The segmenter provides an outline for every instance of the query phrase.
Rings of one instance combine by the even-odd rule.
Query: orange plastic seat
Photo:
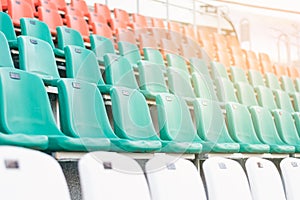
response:
[[[78,31],[82,36],[84,40],[84,41],[89,42],[89,37],[90,33],[89,31],[89,27],[84,18],[82,18],[75,16],[71,16],[67,15],[66,18],[66,20],[67,26]]]
[[[289,76],[289,77],[294,78],[292,79],[299,78],[300,76],[300,71],[299,67],[289,67],[287,68]]]
[[[152,27],[165,29],[165,28],[164,24],[163,19],[157,18],[151,18],[151,21]]]
[[[244,68],[242,69],[246,70],[248,69],[246,61],[246,57],[245,54],[241,48],[236,46],[232,46],[231,48],[230,46],[231,58],[232,56],[233,65],[239,67]]]
[[[53,10],[48,8],[40,7],[38,9],[38,14],[39,20],[40,20],[46,23],[48,26],[52,35],[56,35],[56,27],[59,26],[63,26],[63,22],[62,18],[58,12],[57,10]]]
[[[263,71],[260,69],[260,65],[259,60],[258,60],[256,55],[255,52],[251,51],[246,51],[246,57],[248,69],[253,69],[259,71]]]
[[[129,30],[120,28],[117,28],[116,30],[116,34],[117,42],[121,42],[120,41],[124,42],[128,42],[134,44],[136,44],[135,36],[133,32]]]
[[[162,48],[160,49],[162,54],[164,58],[165,59],[166,59],[166,55],[169,53],[175,54],[179,54],[178,48],[171,40],[165,39],[163,39],[165,38],[161,39],[160,47]]]
[[[168,24],[168,29],[171,31],[173,31],[181,33],[182,32],[181,29],[181,24],[177,22],[171,21],[169,21]]]
[[[127,27],[127,25],[125,21],[118,19],[112,19],[110,23],[110,27],[113,32],[115,33],[117,28],[119,28],[126,29]]]
[[[8,4],[7,0],[1,0],[1,9],[3,10],[7,10],[8,8]]]
[[[147,20],[145,16],[138,14],[134,13],[132,14],[133,20],[133,22],[141,27],[145,28],[148,27]]]
[[[131,24],[130,21],[129,15],[126,11],[122,9],[114,8],[114,13],[115,19],[117,19],[123,22],[124,24],[129,25]]]
[[[195,50],[197,49],[191,48],[191,46],[187,44],[185,44],[184,43],[180,45],[180,52],[181,56],[182,56],[186,59],[192,58],[195,57],[199,57],[199,53]]]
[[[259,53],[259,58],[260,64],[262,68],[262,72],[264,73],[269,72],[274,73],[273,65],[268,55],[269,54],[263,53]]]
[[[237,36],[229,35],[227,35],[226,40],[227,38],[227,43],[228,47],[232,47],[232,46],[236,47],[240,47],[240,44],[238,39]]]
[[[94,34],[106,37],[107,38],[108,38],[112,39],[113,37],[112,31],[109,26],[105,23],[100,23],[95,22],[91,24],[93,25],[92,26],[93,34]]]
[[[94,5],[94,9],[95,13],[97,13],[105,17],[105,18],[107,22],[108,23],[112,22],[110,21],[112,20],[110,11],[107,5],[96,3]]]
[[[88,17],[90,15],[88,7],[85,1],[83,0],[71,0],[71,6],[76,10],[80,10],[83,14],[84,16]]]
[[[227,46],[226,37],[225,35],[219,34],[215,32],[216,33],[213,33],[214,44],[216,48],[216,49],[220,51],[221,50],[223,51],[227,50]]]
[[[279,77],[285,75],[283,76],[288,76],[288,70],[286,66],[278,65],[274,65],[273,70],[274,68],[274,73]]]
[[[194,28],[192,25],[187,25],[183,26],[183,33],[185,36],[186,37],[187,37],[195,41],[197,41],[197,37],[195,33]]]
[[[58,11],[58,9],[55,3],[53,2],[51,2],[47,0],[41,0],[39,1],[40,7],[42,7],[48,9],[49,9],[53,10]]]
[[[34,18],[34,13],[32,9],[31,5],[29,5],[26,1],[14,0],[8,0],[8,13],[10,16],[13,22],[14,26],[20,27],[20,18],[24,17],[29,18]]]
[[[64,0],[50,0],[48,1],[52,2],[57,6],[58,10],[64,11],[65,13],[67,6],[66,1]]]
[[[158,45],[155,38],[153,36],[146,34],[140,34],[139,37],[139,42],[140,52],[143,53],[143,48],[149,48],[158,49]]]
[[[84,17],[84,15],[82,11],[74,8],[70,6],[67,6],[65,12],[65,16],[67,15],[72,16],[76,16],[82,18]]]
[[[2,2],[0,0],[0,10],[2,13]]]
[[[106,19],[103,15],[93,12],[91,12],[89,16],[89,25],[92,25],[92,23],[106,23]]]
[[[221,50],[217,51],[217,53],[218,61],[228,68],[228,70],[231,65],[231,60],[229,55],[227,51],[226,50],[224,51]]]

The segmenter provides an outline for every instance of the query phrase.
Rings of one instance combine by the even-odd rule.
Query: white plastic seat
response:
[[[111,200],[119,199],[142,200],[150,200],[150,194],[144,173],[139,165],[136,161],[131,158],[117,153],[111,152],[93,152],[87,154],[79,160],[79,173],[83,199],[88,200],[110,199]]]
[[[268,199],[277,200],[284,200],[286,199],[282,182],[280,175],[276,167],[271,161],[265,159],[253,157],[246,160],[246,169],[253,199],[256,200],[264,200]]]
[[[176,157],[171,156],[162,154],[158,154],[148,161],[145,166],[145,171],[146,173],[151,194],[153,200],[178,199],[185,199],[194,200],[198,199],[205,200],[206,196],[202,181],[199,173],[194,165],[190,161]]]
[[[7,200],[45,200],[71,200],[70,196],[65,178],[60,166],[56,160],[50,156],[39,151],[27,149],[19,147],[4,146],[0,146],[0,199]]]
[[[300,159],[292,158],[286,158],[281,161],[280,166],[283,180],[285,188],[286,196],[287,200],[299,200],[300,198],[300,192],[299,188],[300,182]]]
[[[208,198],[211,200],[250,200],[252,199],[250,190],[248,182],[246,175],[243,170],[243,169],[239,163],[233,160],[228,159],[219,157],[213,157],[206,160],[203,164],[203,169],[205,177],[207,188]]]

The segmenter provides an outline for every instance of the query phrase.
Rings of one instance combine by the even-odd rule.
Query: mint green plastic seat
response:
[[[204,59],[196,58],[191,58],[189,59],[191,68],[189,69],[191,69],[191,73],[195,73],[194,72],[205,75],[208,77],[210,77],[210,73],[207,65],[205,60]]]
[[[58,129],[52,111],[47,93],[44,86],[42,79],[35,75],[24,71],[11,68],[0,68],[0,88],[1,93],[0,98],[0,104],[1,110],[5,110],[7,112],[0,112],[0,131],[10,134],[25,134],[29,136],[43,136],[40,140],[42,147],[52,151],[85,151],[93,149],[97,146],[97,141],[89,138],[75,138],[66,136]],[[43,139],[46,135],[48,142]],[[107,139],[107,146],[111,143]]]
[[[282,89],[286,92],[290,94],[295,93],[296,91],[295,87],[293,83],[293,81],[290,77],[286,76],[281,76],[280,79]]]
[[[249,112],[247,107],[243,105],[234,103],[225,104],[228,128],[230,134],[233,139],[240,144],[240,151],[242,152],[253,153],[266,153],[270,151],[270,146],[262,143],[258,138],[255,132],[254,126],[253,126],[250,113]]]
[[[190,79],[189,74],[188,74],[184,71],[180,69],[170,67],[167,69],[168,85],[170,92],[185,99],[187,101],[192,102],[196,97],[193,90]]]
[[[164,141],[169,141],[168,145],[163,145],[163,149],[166,151],[186,153],[200,153],[202,150],[202,145],[203,141],[199,138],[193,124],[191,116],[189,109],[187,105],[183,99],[177,96],[170,94],[159,94],[156,99],[157,110],[158,114],[158,121],[160,133],[160,138]]]
[[[113,113],[114,131],[118,137],[132,141],[142,141],[144,147],[142,151],[147,152],[159,151],[162,146],[160,139],[155,131],[151,118],[149,109],[145,98],[138,90],[134,90],[129,88],[119,87],[113,87],[111,91],[112,113]]]
[[[300,92],[300,78],[295,78],[295,88],[297,92]]]
[[[265,78],[267,87],[271,88],[273,90],[282,90],[281,86],[280,85],[279,81],[276,75],[272,73],[267,72],[266,74],[265,72]]]
[[[267,87],[263,86],[257,86],[255,89],[255,90],[257,94],[257,98],[259,106],[266,108],[270,110],[277,109],[277,106],[274,97],[274,95],[271,89]]]
[[[215,81],[216,89],[216,93],[218,98],[220,102],[238,102],[238,100],[235,93],[233,84],[229,79],[218,77]]]
[[[231,74],[231,78],[232,82],[236,83],[241,82],[248,83],[248,80],[245,72],[242,68],[238,67],[231,66],[230,69]]]
[[[138,152],[143,151],[144,147],[144,141],[131,141],[126,139],[122,139],[116,136],[111,128],[105,107],[102,96],[101,95],[95,84],[90,83],[83,81],[71,79],[61,79],[58,85],[60,113],[60,122],[62,130],[65,134],[71,137],[82,137],[93,138],[97,141],[99,149],[107,149],[107,139],[109,139],[111,143],[109,149],[113,151]]]
[[[210,99],[216,101],[218,100],[214,90],[214,86],[212,81],[209,76],[197,73],[198,72],[194,72],[193,74],[192,72],[192,82],[194,87],[194,91],[196,95],[196,97],[207,99]]]
[[[108,93],[110,88],[110,86],[105,84],[103,79],[101,73],[95,54],[92,51],[78,46],[69,45],[65,47],[66,69],[66,77],[68,78],[72,78],[85,81],[96,84],[99,88],[101,92]]]
[[[250,84],[243,82],[239,82],[235,84],[235,85],[237,92],[237,97],[240,103],[247,106],[253,106],[258,105],[255,93],[253,88]]]
[[[155,99],[156,95],[160,93],[169,93],[165,80],[161,65],[155,64],[148,61],[140,61],[138,62],[138,66],[140,85],[140,90],[144,95],[147,99]]]
[[[90,39],[91,49],[96,55],[97,59],[98,59],[99,63],[103,65],[104,63],[104,58],[103,58],[106,53],[110,53],[114,54],[116,53],[114,47],[114,46],[111,39],[98,35],[90,35]]]
[[[114,86],[118,86],[125,87],[133,89],[137,89],[139,88],[136,80],[132,65],[129,62],[125,57],[113,54],[107,54],[104,56],[105,70],[106,80],[107,84]]]
[[[14,68],[14,65],[11,54],[8,42],[4,34],[0,31],[0,47],[1,45],[0,52],[0,67],[10,67]]]
[[[182,70],[186,73],[189,74],[188,68],[185,60],[182,56],[174,54],[167,54],[166,57],[168,66],[171,67],[172,67]]]
[[[8,14],[4,12],[0,12],[0,31],[3,32],[9,44],[10,48],[16,48],[18,47],[16,34],[14,28],[14,26],[12,20]]]
[[[290,96],[292,99],[292,103],[293,107],[296,112],[300,112],[300,94],[299,92],[295,92],[295,93],[290,94]]]
[[[300,112],[296,112],[292,114],[294,121],[297,131],[297,132],[300,138]]]
[[[193,102],[196,122],[197,132],[198,134],[204,141],[212,143],[212,151],[220,153],[230,153],[239,152],[240,147],[239,144],[233,141],[228,132],[222,111],[217,102],[206,99],[198,99]]]
[[[300,152],[300,138],[295,125],[294,120],[291,113],[288,112],[283,110],[275,109],[273,112],[275,124],[280,137],[286,144],[295,146],[295,150],[296,152]]]
[[[274,90],[275,100],[278,108],[286,111],[291,113],[295,111],[294,110],[290,97],[287,92],[282,91],[280,90],[276,90],[275,92]]]
[[[143,48],[144,55],[144,59],[153,63],[161,65],[165,65],[165,63],[162,55],[158,49],[148,48]]]
[[[56,26],[57,36],[57,47],[54,51],[56,55],[63,57],[64,57],[64,48],[69,45],[71,45],[85,48],[84,41],[82,35],[77,30],[63,26],[58,26],[57,28]]]
[[[37,75],[42,78],[46,85],[53,85],[55,86],[60,78],[57,67],[54,53],[50,45],[45,41],[34,37],[26,36],[18,36],[19,54],[19,63],[20,69],[33,73]]]
[[[127,42],[118,42],[118,47],[120,55],[126,58],[129,62],[134,68],[137,68],[137,63],[141,60],[142,60],[140,53],[140,51],[136,44],[134,44]]]
[[[261,72],[258,71],[253,69],[249,69],[248,72],[248,76],[250,84],[254,87],[259,86],[265,86],[264,80],[262,75]]]
[[[213,61],[211,63],[212,72],[211,70],[212,78],[215,80],[221,77],[229,80],[229,77],[226,70],[225,66],[221,63]]]
[[[281,140],[277,131],[271,112],[269,109],[260,107],[258,106],[254,106],[249,109],[251,113],[253,124],[257,135],[260,140],[264,143],[269,145],[270,147],[270,152],[273,153],[294,153],[295,151],[295,147],[291,145],[288,145]]]

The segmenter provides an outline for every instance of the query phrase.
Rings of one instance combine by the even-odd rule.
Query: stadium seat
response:
[[[294,112],[296,113],[292,113],[292,114],[296,128],[299,136],[300,138],[300,112]]]
[[[288,157],[290,158],[284,158],[280,163],[280,167],[285,190],[286,198],[288,200],[295,200],[299,199],[300,195],[300,192],[298,186],[300,179],[300,175],[299,171],[300,161],[298,160],[300,159]]]
[[[249,70],[248,71],[248,76],[250,84],[254,87],[259,86],[265,86],[264,80],[262,75],[261,72],[256,70],[251,69]]]
[[[222,63],[214,62],[215,61],[211,62],[212,72],[211,70],[212,76],[212,78],[216,80],[217,78],[222,77],[229,80],[229,77],[226,70],[225,66]]]
[[[163,71],[164,66],[159,65],[148,61],[140,61],[138,64],[139,77],[140,83],[140,89],[141,91],[147,99],[155,99],[156,96],[160,93],[167,93],[169,92],[166,84],[164,76]]]
[[[52,35],[56,35],[56,27],[59,26],[63,26],[63,22],[62,18],[57,10],[53,10],[48,8],[40,7],[38,9],[38,15],[39,19],[47,24],[50,30]]]
[[[146,101],[144,97],[138,90],[134,90],[127,88],[117,87],[113,87],[110,93],[111,94],[112,108],[114,127],[115,132],[118,137],[123,138],[130,140],[143,140],[143,151],[148,152],[159,151],[162,146],[160,139],[155,131],[151,118],[148,106]]]
[[[140,34],[139,37],[139,44],[141,53],[144,53],[143,49],[146,48],[158,49],[158,44],[154,36],[146,34]]]
[[[80,10],[83,14],[85,17],[89,17],[90,15],[90,14],[86,1],[82,0],[71,0],[71,6],[76,10]]]
[[[130,25],[131,21],[130,23],[129,12],[128,14],[125,10],[117,8],[114,8],[113,12],[114,12],[115,19],[118,19],[123,21],[126,25]]]
[[[143,34],[151,36],[152,38],[154,38],[153,35],[150,35],[148,32],[148,28],[135,23],[132,23],[131,26],[131,28],[134,34],[136,40],[139,41],[140,38],[139,38],[141,34]],[[156,40],[155,43],[156,44],[157,44]]]
[[[228,70],[232,64],[231,61],[230,56],[226,50],[219,50],[215,53],[217,54],[217,58],[218,62],[223,64]]]
[[[189,59],[190,65],[191,73],[195,73],[194,72],[204,75],[208,77],[210,77],[210,73],[207,65],[204,59],[196,58],[191,58]]]
[[[98,3],[94,3],[94,9],[95,13],[97,13],[103,15],[105,18],[107,23],[109,24],[111,21],[112,20],[110,11],[107,5],[102,4]]]
[[[80,18],[84,18],[84,15],[82,11],[74,8],[70,6],[68,6],[66,7],[65,16],[63,20],[64,20],[64,23],[66,23],[66,18],[65,18],[68,14],[68,16],[72,16]]]
[[[93,12],[90,13],[88,18],[89,18],[88,22],[90,26],[90,30],[92,28],[92,24],[95,23],[101,23],[106,24],[106,19],[103,15]]]
[[[288,76],[288,71],[286,66],[278,65],[279,64],[273,66],[274,72],[278,77],[283,76]]]
[[[259,53],[259,58],[260,64],[262,68],[262,71],[264,74],[268,72],[273,73],[274,73],[273,66],[270,59],[268,54],[264,53]]]
[[[207,195],[210,200],[222,200],[226,199],[235,200],[252,200],[250,189],[248,182],[247,177],[243,169],[240,164],[236,161],[220,157],[214,157],[208,159],[204,161],[203,166],[203,170],[206,182],[207,188]]]
[[[253,66],[258,65],[259,65],[257,59],[255,65],[252,60],[250,61],[249,59],[248,62],[249,64],[246,63],[245,53],[244,52],[240,47],[241,46],[229,46],[229,50],[230,48],[233,64],[234,66],[239,67],[245,70],[247,70],[249,65],[253,68],[258,68]],[[249,63],[250,62],[252,63]]]
[[[134,23],[138,24],[140,27],[144,28],[148,27],[147,20],[147,18],[143,15],[135,13],[132,13],[132,18]]]
[[[136,80],[132,66],[126,58],[118,55],[112,54],[106,54],[104,57],[105,73],[107,85],[108,84],[112,86],[118,86],[125,87],[133,89],[137,89],[139,88]]]
[[[8,5],[7,4],[7,0],[1,0],[0,3],[0,11],[7,10]]]
[[[8,42],[4,34],[0,31],[0,47],[1,45],[0,52],[0,67],[10,67],[14,68],[14,65],[11,54]]]
[[[190,161],[180,158],[172,156],[166,155],[156,155],[148,161],[145,166],[145,170],[151,194],[152,199],[184,199],[195,200],[197,199],[206,200],[206,196],[203,184],[199,173],[195,167]],[[185,184],[188,182],[190,184]]]
[[[197,36],[194,29],[194,28],[195,27],[190,24],[186,25],[181,26],[183,27],[183,33],[185,36],[186,38],[187,36],[187,40],[190,39],[191,39],[196,42],[197,40]]]
[[[174,54],[178,54],[179,56],[179,50],[175,43],[172,41],[168,39],[162,38],[160,41],[160,46],[161,50],[160,48],[162,54],[165,59],[166,59],[166,55],[169,53]]]
[[[185,58],[187,59],[188,58],[193,58],[202,57],[199,54],[201,53],[196,50],[197,49],[191,48],[191,45],[189,44],[181,43],[179,46],[180,55]]]
[[[297,92],[300,92],[300,78],[296,78],[295,81],[295,88]]]
[[[110,86],[108,86],[104,83],[98,64],[97,59],[94,53],[90,50],[84,48],[71,45],[69,45],[65,47],[66,69],[66,77],[68,78],[72,78],[85,81],[96,84],[99,88],[101,92],[105,92],[103,93],[109,92]]]
[[[133,31],[122,28],[116,28],[116,36],[117,42],[126,42],[131,43],[136,45],[136,41],[135,36]]]
[[[48,200],[54,199],[67,200],[71,200],[67,183],[62,170],[58,162],[52,157],[44,153],[37,151],[24,148],[8,146],[0,146],[0,159],[3,164],[0,170],[1,175],[0,190],[0,199],[26,199],[37,200],[41,199]]]
[[[67,4],[65,0],[51,0],[51,2],[55,3],[56,7],[57,5],[58,10],[60,10],[66,12]]]
[[[53,115],[48,96],[42,81],[38,76],[24,71],[11,68],[0,68],[1,84],[0,83],[1,91],[1,110],[5,110],[8,112],[1,112],[0,114],[2,119],[0,123],[1,131],[10,134],[17,134],[21,133],[30,136],[44,136],[41,138],[37,138],[38,144],[35,148],[46,148],[51,151],[85,151],[94,147],[95,144],[91,138],[74,138],[66,136],[58,129]],[[46,135],[46,145],[44,138]],[[33,138],[31,142],[36,142]],[[47,144],[47,136],[49,142]],[[87,144],[91,144],[91,146],[87,146]],[[107,144],[110,144],[108,139]],[[12,102],[14,103],[7,103]]]
[[[288,145],[281,140],[277,131],[271,112],[266,108],[261,107],[257,106],[254,106],[249,109],[251,114],[254,127],[257,135],[260,140],[264,143],[269,145],[270,147],[270,152],[273,153],[294,153],[295,151],[295,147],[290,145]]]
[[[130,199],[137,200],[141,199],[146,200],[150,200],[150,194],[145,176],[143,171],[138,162],[131,158],[124,155],[113,152],[94,152],[87,154],[79,160],[78,167],[79,171],[80,183],[82,190],[82,195],[83,199],[95,200],[100,198],[103,199]]]
[[[203,141],[199,137],[194,127],[190,112],[188,107],[185,101],[181,98],[177,96],[170,94],[163,93],[156,96],[156,101],[158,117],[158,121],[160,133],[160,137],[162,141],[163,146],[162,151],[181,153],[199,153],[202,151],[202,145]],[[204,145],[203,150],[207,151],[206,145]]]
[[[158,49],[148,48],[143,48],[144,54],[144,59],[148,61],[152,62],[159,65],[165,65],[165,63],[162,55]]]
[[[127,26],[126,22],[121,19],[115,19],[117,18],[113,19],[112,19],[110,23],[110,27],[113,32],[113,33],[117,33],[116,32],[118,28],[123,29],[127,30],[125,29],[127,29]]]
[[[20,27],[20,20],[22,17],[33,18],[34,18],[34,12],[32,9],[31,5],[26,2],[27,1],[12,0],[8,0],[8,13],[10,16],[15,27]]]
[[[53,2],[52,1],[44,0],[39,0],[38,3],[39,3],[38,7],[41,7],[45,9],[51,10],[58,11],[57,5]]]
[[[17,48],[17,39],[13,24],[13,23],[9,15],[4,12],[0,12],[0,31],[3,32],[3,33],[8,41],[10,47],[13,48]]]
[[[37,38],[32,37],[28,36],[18,36],[19,52],[19,61],[20,69],[33,73],[37,75],[42,78],[45,84],[50,85],[56,86],[58,81],[60,78],[57,67],[54,53],[50,45],[46,42]]]
[[[272,110],[277,109],[277,106],[274,97],[274,95],[271,89],[263,86],[257,86],[255,89],[256,94],[257,92],[257,99],[259,106],[263,107],[267,109]]]
[[[103,23],[95,22],[91,24],[93,25],[92,26],[93,34],[94,34],[105,37],[111,39],[113,39],[113,36],[112,31],[108,25]]]
[[[227,102],[238,102],[238,100],[236,96],[233,84],[229,79],[223,78],[219,78],[215,80],[216,89],[216,93],[219,100],[219,101],[224,103]]]
[[[293,79],[300,77],[300,72],[299,68],[295,66],[296,67],[291,66],[289,67],[287,67],[289,77],[291,77]]]
[[[223,153],[230,153],[239,152],[239,144],[235,143],[231,138],[228,132],[222,111],[217,102],[216,101],[212,101],[208,99],[198,99],[193,102],[196,124],[198,134],[203,140],[212,144],[211,147],[212,152]]]
[[[99,63],[103,65],[104,65],[104,58],[103,58],[106,53],[110,53],[114,54],[116,53],[114,47],[113,43],[112,43],[111,39],[98,35],[90,35],[91,50],[95,53]]]
[[[295,146],[295,150],[296,152],[300,152],[300,139],[291,113],[288,112],[283,110],[275,109],[273,112],[275,124],[280,137],[286,144]]]
[[[180,50],[180,45],[183,43],[185,43],[185,38],[181,33],[173,31],[169,31],[168,34],[168,39],[174,43],[176,47],[177,48],[179,53],[180,53],[179,48]]]
[[[253,88],[250,84],[241,82],[239,82],[235,84],[235,87],[237,91],[237,95],[238,101],[242,104],[246,106],[254,106],[258,105],[255,93]]]
[[[85,47],[83,39],[80,33],[74,29],[69,28],[65,26],[61,26],[56,28],[57,32],[57,50],[55,53],[56,55],[64,57],[64,47],[66,47],[68,45],[74,45],[80,47]]]
[[[258,60],[256,55],[255,52],[251,51],[244,51],[246,52],[245,56],[246,54],[247,66],[248,64],[248,69],[254,69],[252,70],[263,71],[260,69],[260,65],[259,60]]]
[[[84,18],[79,17],[75,16],[68,15],[64,18],[66,18],[66,22],[67,26],[78,31],[82,36],[84,40],[84,41],[89,42],[89,38],[90,34],[89,31],[89,27]]]
[[[279,81],[276,75],[272,73],[267,72],[266,74],[265,72],[265,78],[267,87],[271,88],[273,90],[280,90],[282,89],[280,85]]]
[[[186,101],[191,102],[196,98],[196,97],[193,90],[190,79],[189,74],[184,71],[180,69],[170,67],[167,69],[168,85],[170,92],[185,99]]]
[[[194,87],[194,91],[196,95],[196,97],[213,100],[214,101],[218,101],[218,99],[214,90],[214,86],[212,80],[207,75],[203,75],[195,72],[193,73],[192,74],[192,83]]]
[[[253,157],[249,158],[248,158],[245,164],[246,169],[253,199],[260,200],[266,199],[279,200],[284,200],[286,199],[284,190],[281,178],[279,173],[276,167],[273,162],[265,159]]]
[[[133,68],[137,68],[138,67],[137,64],[140,60],[142,60],[138,46],[134,44],[127,42],[118,42],[118,47],[120,55],[126,58],[132,66]]]
[[[294,112],[294,109],[290,98],[288,94],[288,93],[285,92],[280,90],[276,90],[275,92],[274,90],[275,100],[278,108],[286,111],[291,113]]]
[[[236,83],[241,82],[248,83],[248,80],[245,72],[242,68],[238,67],[231,66],[230,68],[231,78],[232,82]]]
[[[234,140],[240,144],[240,151],[242,152],[253,153],[266,153],[270,151],[270,146],[261,142],[256,135],[254,127],[252,123],[251,116],[246,106],[239,104],[233,103],[229,103],[225,105],[229,133]]]
[[[189,74],[189,72],[188,67],[184,58],[179,55],[173,54],[167,54],[166,56],[168,67],[170,67],[182,70],[183,71],[188,74]]]
[[[295,93],[296,91],[295,87],[293,83],[293,81],[290,77],[283,75],[284,76],[280,76],[280,78],[281,86],[284,91],[289,93],[290,94]]]

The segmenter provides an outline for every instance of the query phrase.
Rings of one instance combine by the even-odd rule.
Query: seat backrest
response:
[[[287,157],[289,158],[284,158],[280,163],[280,167],[286,195],[286,198],[289,200],[295,200],[299,198],[300,197],[300,193],[298,185],[300,180],[300,167],[299,169],[300,164],[300,160],[296,158]]]
[[[13,24],[12,20],[8,14],[4,12],[0,12],[0,22],[1,20],[0,27],[0,31],[4,33],[5,36],[9,42],[12,41],[16,41],[17,39]]]
[[[296,91],[295,87],[293,83],[293,81],[290,77],[286,76],[281,76],[280,79],[281,85],[283,90],[289,93],[295,93]]]
[[[253,88],[250,84],[242,82],[239,82],[235,84],[235,86],[237,90],[237,96],[240,103],[247,106],[253,106],[258,105],[255,93]]]
[[[185,101],[181,98],[177,96],[170,94],[160,94],[156,97],[156,101],[158,116],[158,121],[161,139],[166,140],[185,142],[201,141],[197,134],[196,130],[195,130],[189,109]]]
[[[134,72],[132,67],[126,58],[124,57],[113,54],[106,54],[104,57],[105,70],[106,80],[107,84],[118,86],[127,87],[133,89],[138,89],[138,85],[135,77]]]
[[[39,19],[47,24],[52,34],[55,34],[56,32],[56,27],[59,26],[63,26],[63,22],[62,18],[57,10],[54,10],[49,8],[39,7],[38,10],[38,15]]]
[[[4,34],[0,31],[0,47],[1,45],[0,52],[0,67],[10,67],[14,68],[14,65],[11,54],[8,42]]]
[[[104,16],[105,17],[107,22],[109,22],[112,18],[111,19],[111,14],[109,9],[107,5],[102,4],[98,3],[94,3],[94,6],[95,12],[100,14]]]
[[[83,37],[89,37],[90,33],[89,32],[89,27],[87,23],[84,18],[78,16],[74,16],[68,15],[64,18],[66,18],[66,22],[67,26],[78,31]]]
[[[173,54],[168,54],[166,55],[167,61],[167,63],[169,67],[173,67],[184,71],[184,72],[189,73],[187,65],[185,59],[179,55]]]
[[[123,28],[116,28],[116,36],[117,42],[126,42],[131,43],[136,45],[136,41],[135,37],[134,32]]]
[[[285,110],[292,113],[293,111],[294,113],[294,110],[290,97],[287,92],[285,92],[280,90],[276,90],[275,92],[274,90],[275,99],[277,106],[280,109]]]
[[[34,37],[45,41],[54,49],[55,47],[52,38],[51,33],[48,26],[45,22],[30,18],[21,18],[20,20],[21,30],[21,34],[24,35]]]
[[[265,73],[266,84],[267,86],[268,87],[274,90],[280,90],[282,89],[280,85],[279,81],[276,75],[272,73],[266,72],[268,73]]]
[[[206,160],[203,164],[203,169],[206,182],[207,186],[207,195],[210,200],[222,200],[226,199],[237,200],[243,199],[244,200],[250,200],[252,199],[250,190],[247,178],[245,173],[243,169],[239,163],[233,160],[228,159],[220,157],[214,157]]]
[[[141,27],[146,28],[144,27],[148,27],[147,20],[145,16],[140,14],[134,13],[132,14],[133,22],[137,24]]]
[[[8,0],[8,13],[10,16],[12,20],[14,25],[19,27],[20,25],[20,20],[22,17],[29,18],[34,18],[34,13],[31,6],[28,2],[24,1],[14,0]]]
[[[112,110],[114,123],[114,130],[117,135],[122,138],[126,138],[136,140],[136,139],[149,140],[153,140],[157,141],[159,138],[154,128],[151,118],[149,109],[146,101],[143,95],[137,90],[126,88],[118,87],[114,87],[111,91]]]
[[[238,67],[234,67],[232,66],[230,67],[231,77],[232,81],[235,83],[241,82],[248,83],[248,80],[245,72],[242,68]]]
[[[145,169],[148,182],[151,193],[152,199],[187,199],[194,200],[199,199],[206,200],[206,196],[202,181],[198,171],[192,163],[187,160],[180,158],[167,155],[156,155],[146,163]],[[176,181],[180,179],[182,181]],[[185,184],[188,182],[190,184]]]
[[[72,78],[81,80],[96,84],[103,85],[104,85],[104,83],[98,64],[97,59],[94,53],[90,50],[84,48],[71,45],[70,45],[66,47],[65,46],[66,68],[66,77],[68,78]]]
[[[196,121],[197,132],[199,136],[205,140],[207,140],[218,143],[228,142],[232,143],[233,141],[230,136],[228,132],[223,114],[221,109],[217,102],[206,99],[196,99],[193,103],[194,107],[194,110]]]
[[[20,69],[33,73],[39,76],[46,81],[48,80],[50,81],[54,79],[60,79],[57,67],[53,50],[49,44],[43,40],[28,36],[18,36],[19,52],[19,61]]]
[[[178,96],[185,98],[195,98],[195,95],[191,83],[190,79],[189,74],[184,71],[180,69],[170,67],[167,69],[168,85],[170,92]]]
[[[207,65],[204,59],[195,58],[191,58],[189,59],[190,65],[191,73],[195,73],[194,72],[202,74],[207,76],[210,77],[210,73]]]
[[[143,48],[144,54],[144,59],[153,63],[161,65],[165,65],[164,60],[162,55],[158,49],[148,48]]]
[[[51,0],[51,2],[54,2],[59,10],[66,11],[67,3],[63,0]]]
[[[89,25],[92,25],[93,22],[102,23],[106,23],[106,18],[102,15],[99,13],[100,14],[93,12],[89,14]]]
[[[144,49],[152,49],[150,48],[157,50],[158,50],[158,44],[154,36],[148,34],[142,33],[140,34],[139,35],[139,44],[141,51]],[[145,52],[144,53],[145,55]]]
[[[132,65],[136,65],[138,61],[142,60],[138,46],[132,43],[126,42],[118,42],[118,46],[120,55],[126,58]]]
[[[114,152],[93,152],[88,154],[81,158],[78,164],[79,170],[80,183],[82,187],[82,195],[84,199],[96,200],[100,198],[105,199],[128,199],[139,200],[141,199],[150,200],[150,194],[146,180],[142,169],[138,163],[133,159],[124,155],[118,154]]]
[[[192,82],[194,87],[194,91],[197,97],[203,98],[206,99],[210,99],[216,101],[218,100],[216,94],[214,90],[214,86],[212,81],[209,76],[201,74],[195,72],[193,73],[192,74]]]
[[[168,53],[177,54],[179,55],[178,48],[175,43],[171,40],[163,38],[159,41],[161,41],[160,44],[161,49],[160,49],[162,54],[164,57],[165,58]]]
[[[246,164],[245,164],[252,195],[253,199],[262,199],[285,200],[285,194],[280,175],[276,167],[271,161],[265,159],[254,157],[250,157],[252,158],[247,159]]]
[[[82,13],[83,11],[84,16],[88,17],[89,15],[89,10],[87,4],[84,0],[71,0],[71,5],[74,9],[81,10]]]
[[[168,93],[168,88],[167,88],[163,72],[163,68],[166,67],[147,61],[140,61],[138,64],[139,77],[140,83],[140,89],[155,93]]]
[[[104,62],[104,58],[103,58],[106,53],[110,53],[114,54],[116,53],[112,42],[110,38],[108,38],[98,35],[90,35],[91,50],[95,53],[98,60],[102,65]]]
[[[223,64],[216,62],[212,61],[214,62],[211,62],[212,72],[211,70],[212,76],[212,78],[216,80],[217,78],[221,77],[227,79],[229,79],[229,77],[226,70],[225,66]]]
[[[164,29],[165,28],[164,24],[163,19],[159,18],[151,18],[152,27],[160,28]]]
[[[257,96],[258,104],[263,107],[272,110],[277,108],[277,106],[274,97],[273,91],[269,88],[262,86],[257,86],[255,89]]]
[[[73,45],[81,47],[85,47],[83,39],[80,33],[74,29],[63,26],[60,26],[56,28],[57,32],[58,48],[62,50],[64,50],[64,47],[68,45]]]
[[[66,180],[59,164],[54,158],[44,153],[37,151],[24,148],[8,146],[0,146],[0,159],[3,164],[0,168],[0,172],[2,176],[0,183],[0,199],[30,199],[35,200],[42,199],[49,200],[54,199],[71,200]]]
[[[250,84],[254,87],[259,86],[265,86],[264,80],[262,75],[261,72],[260,72],[256,70],[251,69],[249,70],[248,71],[248,75]]]
[[[131,23],[130,22],[129,15],[126,11],[122,9],[114,8],[114,14],[115,18],[122,20],[127,24]]]
[[[216,93],[218,97],[219,101],[224,102],[238,102],[235,92],[233,84],[230,80],[226,78],[221,78],[221,77],[215,80],[216,89]]]
[[[114,38],[113,37],[112,31],[107,24],[97,22],[93,22],[92,24],[93,34],[94,34],[105,37],[110,39]]]
[[[12,68],[0,68],[0,85],[1,89],[0,100],[0,104],[1,110],[6,110],[6,112],[0,112],[1,119],[0,126],[0,131],[7,133],[24,133],[30,135],[60,135],[62,134],[57,127],[52,111],[46,90],[41,79],[36,75]]]

